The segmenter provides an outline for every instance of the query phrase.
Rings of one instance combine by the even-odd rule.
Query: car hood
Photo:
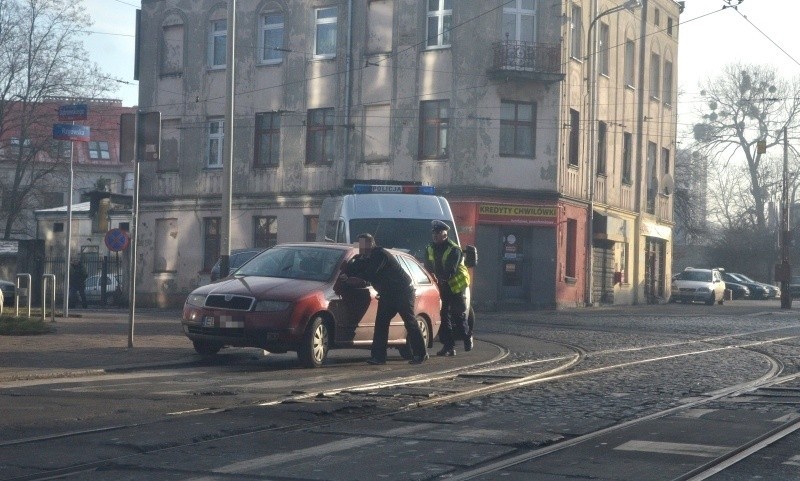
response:
[[[329,284],[319,281],[255,276],[231,277],[196,289],[192,294],[228,294],[250,296],[260,299],[268,298],[278,300],[295,300],[323,289]]]

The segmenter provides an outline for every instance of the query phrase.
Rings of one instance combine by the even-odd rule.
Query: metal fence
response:
[[[89,302],[93,304],[122,306],[127,304],[127,291],[123,277],[122,260],[120,256],[102,256],[81,254],[79,257],[88,277],[86,291]],[[57,282],[61,287],[57,289],[57,297],[63,298],[63,284],[66,262],[65,257],[45,257],[43,260],[42,273],[55,275]],[[101,282],[103,277],[112,278],[112,282]]]

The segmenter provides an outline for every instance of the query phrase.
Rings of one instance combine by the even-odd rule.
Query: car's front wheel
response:
[[[221,344],[208,341],[193,340],[193,346],[196,352],[200,355],[204,357],[208,357],[216,355],[223,347]]]
[[[431,342],[430,337],[430,331],[427,323],[425,319],[420,316],[416,316],[416,319],[421,331],[424,343],[424,345],[427,349]],[[398,350],[402,358],[408,360],[412,359],[413,355],[410,343],[407,336],[405,345],[399,347]]]
[[[304,367],[314,368],[321,367],[326,357],[329,346],[329,335],[328,328],[324,320],[321,316],[316,316],[311,321],[302,340],[297,352],[298,358]]]

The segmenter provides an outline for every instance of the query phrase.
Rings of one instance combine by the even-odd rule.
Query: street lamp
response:
[[[588,183],[588,213],[587,230],[588,234],[587,245],[587,275],[586,288],[588,305],[593,305],[593,219],[595,180],[595,170],[597,151],[596,139],[597,107],[597,38],[593,32],[596,24],[599,19],[610,14],[626,10],[631,11],[642,6],[641,0],[628,0],[622,4],[603,11],[596,15],[591,22],[587,30],[587,56],[589,71],[587,77],[587,82],[589,101],[589,141],[588,150],[589,154]]]

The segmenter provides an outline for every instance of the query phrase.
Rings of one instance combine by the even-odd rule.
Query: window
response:
[[[215,20],[211,22],[209,38],[209,67],[225,67],[226,63],[226,48],[227,20]]]
[[[176,218],[165,218],[156,220],[154,246],[154,251],[153,272],[175,272],[177,269],[177,260],[179,256],[178,231]]]
[[[64,232],[64,227],[65,227],[63,222],[55,222],[53,225],[53,232],[55,233],[59,233]]]
[[[394,0],[374,0],[367,2],[367,37],[366,41],[368,54],[373,54],[391,52],[393,43],[393,18]]]
[[[423,101],[420,105],[420,158],[425,159],[436,159],[447,158],[448,152],[449,100],[437,100],[435,101]]]
[[[663,80],[662,93],[662,97],[664,104],[668,105],[672,105],[673,75],[673,65],[671,61],[665,61],[664,64]]]
[[[647,204],[646,211],[651,214],[655,213],[655,203],[658,186],[657,151],[657,145],[653,142],[648,142],[647,147],[646,172],[647,186],[646,192],[647,196]]]
[[[203,219],[203,272],[210,272],[220,255],[221,244],[220,241],[220,217],[208,217]]]
[[[337,28],[338,11],[337,7],[315,9],[315,35],[314,54],[315,58],[333,58],[336,54]]]
[[[449,47],[451,43],[452,13],[452,0],[427,0],[427,48],[436,48]]]
[[[316,241],[318,226],[319,216],[315,215],[305,215],[305,241],[311,242]]]
[[[575,278],[577,269],[577,219],[567,219],[566,228],[566,256],[565,275],[569,278]]]
[[[224,120],[220,119],[213,119],[208,122],[208,138],[207,161],[207,168],[222,168],[224,135]]]
[[[71,153],[71,141],[53,140],[51,143],[50,157],[53,159],[70,159]]]
[[[662,170],[663,174],[670,174],[670,150],[666,148],[661,149],[662,154],[661,156]]]
[[[181,73],[183,69],[184,57],[184,26],[181,24],[173,24],[162,26],[162,48],[160,62],[160,74],[167,75]]]
[[[626,86],[633,87],[635,82],[634,66],[635,60],[635,43],[631,40],[626,40],[625,45],[625,55],[624,78],[624,82]]]
[[[627,132],[623,133],[622,172],[622,183],[630,185],[632,182],[632,178],[631,174],[632,170],[632,159],[633,151],[632,142],[633,138],[631,133]]]
[[[179,161],[181,149],[181,119],[166,119],[162,121],[161,134],[161,146],[160,155],[158,163],[158,169],[163,172],[170,171],[177,171],[179,168]]]
[[[365,106],[364,133],[363,144],[364,142],[364,160],[369,161],[388,160],[390,155],[390,122],[391,118],[390,105],[369,105]]]
[[[281,117],[280,113],[274,112],[256,113],[255,140],[255,154],[254,165],[257,167],[274,167],[279,164],[280,154],[280,125]]]
[[[500,139],[500,155],[534,158],[535,146],[535,122],[536,108],[535,104],[529,103],[506,101],[501,101]]]
[[[91,159],[99,159],[106,160],[110,159],[109,146],[108,142],[104,141],[88,141],[89,157]]]
[[[606,175],[607,143],[607,124],[602,121],[598,122],[597,144],[596,173],[599,175]]]
[[[661,97],[660,93],[661,81],[662,81],[660,69],[660,55],[655,53],[651,53],[650,76],[650,97],[654,99],[658,99]]]
[[[654,17],[653,22],[655,26],[659,26],[660,24],[660,10],[656,8],[655,10],[654,8]]]
[[[334,108],[324,108],[322,109],[314,109],[308,111],[307,120],[307,143],[306,162],[310,164],[324,164],[331,163],[334,158],[335,145],[334,128]]]
[[[598,73],[608,77],[610,69],[609,65],[610,61],[610,34],[609,25],[605,23],[601,23],[599,33],[599,42],[597,56],[598,54]]]
[[[502,34],[503,40],[507,40],[521,42],[534,43],[536,38],[536,24],[535,20],[536,10],[536,0],[515,0],[511,2],[504,2],[502,22]]]
[[[582,40],[582,7],[573,4],[571,12],[572,14],[570,23],[571,35],[570,56],[576,59],[580,59],[581,57],[583,41]]]
[[[284,16],[280,13],[273,13],[262,16],[261,41],[261,50],[260,61],[264,64],[274,64],[282,62],[283,35],[284,31]]]
[[[667,34],[670,36],[674,35],[673,34],[673,19],[670,17],[668,17],[667,20]]]
[[[573,109],[570,109],[570,122],[569,129],[570,127],[569,140],[569,164],[576,167],[579,163],[579,151],[580,143],[579,145],[580,133],[580,116],[579,112]]]
[[[277,217],[273,216],[259,216],[254,218],[254,235],[253,246],[257,248],[268,248],[277,245]]]

